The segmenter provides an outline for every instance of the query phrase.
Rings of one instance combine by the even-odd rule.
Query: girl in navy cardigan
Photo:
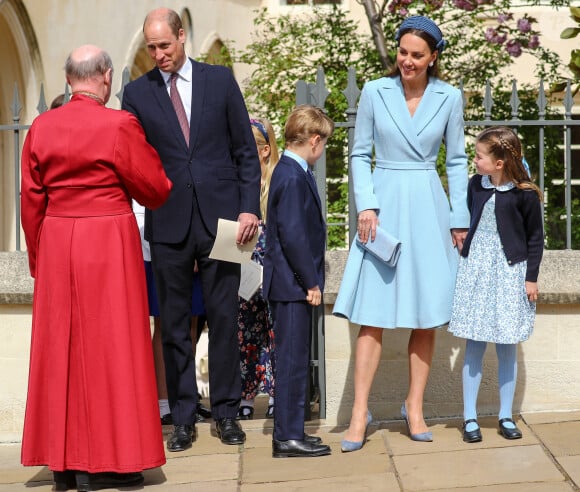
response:
[[[532,331],[535,317],[535,302],[538,296],[537,280],[543,249],[543,222],[541,205],[542,193],[531,180],[522,162],[522,146],[516,134],[508,127],[492,127],[481,132],[477,137],[475,163],[478,174],[471,178],[468,190],[468,204],[471,215],[470,228],[462,249],[456,284],[452,314],[449,329],[455,336],[467,339],[463,370],[464,417],[463,436],[464,442],[478,442],[483,439],[477,420],[476,402],[482,375],[482,362],[487,342],[495,342],[498,361],[498,381],[500,397],[499,432],[505,439],[517,439],[523,436],[511,417],[517,373],[517,344],[528,339]]]

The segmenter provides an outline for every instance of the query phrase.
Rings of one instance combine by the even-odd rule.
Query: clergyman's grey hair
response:
[[[79,62],[72,60],[71,55],[68,56],[65,65],[65,72],[68,78],[79,80],[86,80],[98,75],[106,74],[107,70],[114,68],[111,59],[107,52],[102,51],[90,59]]]

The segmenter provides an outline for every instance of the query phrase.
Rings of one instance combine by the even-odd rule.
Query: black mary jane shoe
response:
[[[269,404],[265,416],[265,418],[269,419],[273,419],[274,417],[274,408],[275,408],[273,404]]]
[[[236,418],[236,420],[252,420],[253,418],[254,412],[254,408],[249,406],[243,405],[242,404],[239,408]]]
[[[144,481],[144,477],[142,473],[138,472],[132,473],[116,473],[114,472],[90,473],[78,471],[75,474],[77,492],[89,492],[103,489],[112,488],[129,487],[141,485]]]
[[[482,441],[482,436],[481,431],[479,425],[475,419],[470,419],[463,422],[463,441],[467,443],[473,443]],[[477,429],[470,431],[466,431],[466,428],[469,423],[474,423],[478,425]]]
[[[53,471],[53,477],[55,485],[54,490],[57,491],[66,491],[72,489],[76,489],[75,471],[70,470],[66,470],[64,471]]]
[[[515,422],[510,418],[504,418],[499,421],[499,433],[506,439],[513,440],[522,438],[522,433],[520,429],[515,426]],[[507,422],[511,422],[514,426],[514,429],[503,425]]]

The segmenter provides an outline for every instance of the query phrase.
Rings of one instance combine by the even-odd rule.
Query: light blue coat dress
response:
[[[464,138],[463,104],[460,91],[436,78],[431,78],[413,117],[409,114],[400,77],[388,77],[366,83],[362,92],[357,115],[351,165],[357,211],[377,209],[380,226],[402,241],[401,255],[395,268],[388,267],[353,242],[334,309],[334,315],[348,318],[353,323],[384,328],[430,328],[445,325],[450,318],[459,251],[452,244],[450,228],[469,228],[469,214],[466,201],[468,177]],[[445,144],[449,199],[443,188],[436,170],[437,155],[442,144]],[[372,169],[374,148],[375,165]]]

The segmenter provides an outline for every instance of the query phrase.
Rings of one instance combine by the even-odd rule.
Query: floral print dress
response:
[[[242,400],[253,400],[258,393],[266,393],[270,396],[274,397],[274,338],[272,317],[267,301],[264,299],[261,286],[250,300],[239,299],[238,330],[241,359],[242,389]],[[251,259],[262,266],[265,250],[265,227],[263,224]]]
[[[473,238],[468,257],[460,257],[451,318],[449,329],[455,336],[472,340],[505,344],[514,344],[527,340],[532,332],[535,318],[536,304],[528,300],[525,289],[526,261],[510,265],[505,256],[497,227],[495,212],[495,192],[486,203],[480,220]],[[513,188],[515,184],[511,183],[496,187],[491,182],[488,175],[482,177],[482,187],[493,188],[500,192]]]

